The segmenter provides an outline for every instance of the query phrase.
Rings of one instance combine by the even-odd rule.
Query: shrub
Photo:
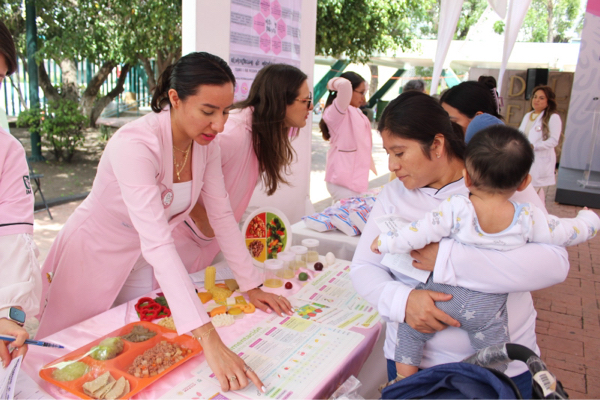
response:
[[[28,131],[32,134],[41,134],[41,130],[42,114],[40,108],[32,108],[20,112],[17,121],[17,126],[20,127],[28,128]]]
[[[63,160],[67,162],[71,162],[75,150],[84,140],[83,129],[89,119],[79,111],[78,103],[71,100],[61,99],[61,100],[50,102],[47,115],[44,118],[41,124],[41,130],[51,147],[51,151],[57,160]]]

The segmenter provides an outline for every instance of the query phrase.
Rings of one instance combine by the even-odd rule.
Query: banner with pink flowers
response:
[[[300,68],[301,29],[301,0],[231,0],[230,39],[230,53],[229,64],[233,71],[237,81],[235,92],[235,101],[246,99],[252,83],[258,71],[263,67],[272,63],[286,63]]]

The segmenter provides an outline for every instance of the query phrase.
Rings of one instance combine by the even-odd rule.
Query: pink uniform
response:
[[[337,90],[337,97],[330,106],[326,108],[323,114],[323,118],[327,124],[331,138],[327,157],[325,181],[347,188],[358,193],[366,192],[368,188],[368,180],[372,159],[372,137],[369,119],[358,108],[350,105],[352,94],[351,82],[343,78],[334,78],[328,83],[331,89]]]
[[[248,108],[232,112],[225,126],[225,130],[217,136],[216,141],[221,150],[221,165],[225,182],[225,188],[228,194],[236,221],[239,222],[248,206],[259,177],[259,167],[258,160],[254,151],[252,141],[252,108]],[[186,267],[190,273],[201,270],[208,266],[221,249],[218,242],[203,235],[198,229],[191,218],[187,217],[184,222],[174,229],[173,234],[178,251]],[[206,199],[203,195],[199,202],[206,204]]]
[[[174,244],[172,230],[187,217],[196,199],[202,194],[218,242],[225,244],[225,257],[237,276],[242,292],[251,289],[261,284],[261,277],[253,265],[232,213],[227,193],[223,185],[219,146],[214,143],[204,146],[193,143],[192,164],[192,202],[187,210],[167,220],[165,209],[170,205],[169,196],[173,183],[173,158],[170,111],[152,113],[124,126],[110,140],[101,159],[91,193],[71,216],[55,241],[43,266],[43,276],[52,278],[44,281],[38,337],[44,337],[109,309],[140,254],[153,266],[155,277],[169,302],[178,332],[182,334],[209,322],[209,318],[196,293]]]
[[[39,264],[37,260],[38,250],[32,238],[34,218],[34,197],[30,182],[25,150],[19,141],[0,127],[0,309],[19,305],[26,313],[33,315],[39,310],[39,298],[41,291],[41,284]]]
[[[27,164],[25,151],[20,142],[9,133],[0,127],[0,236],[23,233],[33,234],[33,225],[34,219],[33,215],[34,203],[34,198],[29,179],[29,172]]]

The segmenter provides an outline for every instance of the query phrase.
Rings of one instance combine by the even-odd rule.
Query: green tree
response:
[[[457,25],[454,37],[455,40],[465,40],[470,29],[479,19],[488,5],[487,0],[464,0],[460,16]],[[439,26],[439,19],[441,0],[423,0],[422,5],[426,12],[426,17],[422,19],[421,23],[414,27],[421,39],[436,39]]]
[[[578,17],[580,10],[580,0],[532,0],[531,5],[525,17],[521,31],[524,35],[524,41],[533,42],[568,42],[570,39],[567,32],[574,27],[576,23],[581,21]],[[502,34],[504,30],[504,22],[499,21],[494,24],[494,29],[496,33]]]
[[[38,19],[38,63],[40,86],[49,100],[70,99],[79,102],[82,111],[89,119],[89,125],[94,126],[103,109],[123,91],[124,82],[131,67],[140,61],[144,67],[149,78],[150,91],[154,88],[156,76],[181,55],[181,0],[148,0],[136,2],[125,0],[36,0]],[[80,86],[77,80],[77,64],[87,60],[99,66],[89,83]],[[61,68],[62,82],[58,86],[53,85],[43,63],[43,59],[53,59]],[[115,86],[105,95],[100,94],[101,87],[113,70],[120,66],[120,74]],[[4,11],[10,3],[12,8],[22,6],[19,0],[4,1]],[[152,71],[150,59],[155,59],[158,71]],[[22,13],[16,12],[17,20]]]
[[[403,49],[410,49],[415,38],[413,26],[427,16],[422,1],[414,0],[318,0],[317,5],[316,53],[320,55],[338,57],[342,56],[354,62],[366,63],[373,54],[382,53],[399,47]]]

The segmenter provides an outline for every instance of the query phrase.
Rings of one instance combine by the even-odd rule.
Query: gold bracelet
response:
[[[200,342],[201,339],[206,339],[210,336],[211,332],[215,330],[217,328],[213,327],[211,328],[205,332],[200,334],[200,336],[195,336],[196,340],[197,340]]]

